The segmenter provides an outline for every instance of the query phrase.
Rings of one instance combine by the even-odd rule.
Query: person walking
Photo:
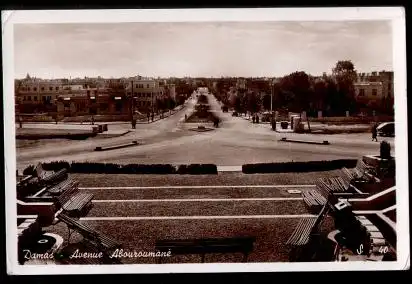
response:
[[[136,129],[136,118],[133,117],[132,122],[132,129]]]
[[[255,123],[255,119],[256,119],[254,114],[252,117],[252,123]]]
[[[374,141],[378,142],[377,137],[377,124],[375,123],[372,128],[372,141]]]

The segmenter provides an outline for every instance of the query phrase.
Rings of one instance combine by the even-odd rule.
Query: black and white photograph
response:
[[[55,273],[66,270],[72,273],[109,273],[111,265],[122,272],[244,271],[335,270],[409,269],[409,223],[406,106],[406,61],[404,9],[382,8],[232,9],[154,10],[110,10],[8,11],[2,13],[6,184],[7,250],[8,274]]]

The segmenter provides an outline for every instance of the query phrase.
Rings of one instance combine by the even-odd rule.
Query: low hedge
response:
[[[190,164],[188,165],[180,165],[177,170],[178,175],[179,174],[189,174],[193,175],[210,174],[218,174],[217,166],[213,164]]]
[[[338,169],[345,167],[350,168],[355,168],[357,161],[356,159],[338,159],[340,160],[322,161],[294,162],[274,163],[266,163],[250,164],[246,164],[242,166],[242,172],[246,174],[261,173],[273,173],[296,172],[303,172],[322,171],[326,171]]]
[[[64,161],[53,161],[55,162],[43,163],[42,164],[43,169],[49,171],[57,171],[66,168],[72,173],[86,173],[109,174],[193,174],[218,174],[217,166],[213,164],[197,164],[181,165],[176,168],[175,166],[168,164],[128,164],[124,165],[111,163],[76,162],[71,163]],[[33,175],[35,166],[31,165],[22,170],[24,175]]]

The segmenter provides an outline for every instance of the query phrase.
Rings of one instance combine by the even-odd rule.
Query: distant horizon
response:
[[[392,30],[391,21],[341,21],[327,22],[323,21],[303,22],[186,22],[94,23],[48,24],[14,24],[14,47],[15,77],[24,77],[28,73],[40,78],[96,77],[115,78],[126,77],[132,74],[144,74],[148,77],[262,77],[281,77],[296,71],[303,71],[314,76],[321,76],[323,72],[330,73],[337,61],[351,59],[359,73],[368,70],[386,70],[393,69],[392,48]]]
[[[100,77],[102,79],[120,79],[125,78],[125,79],[139,76],[143,78],[154,79],[186,79],[184,78],[191,79],[198,79],[203,78],[207,79],[242,78],[248,79],[251,78],[279,78],[287,76],[295,72],[304,72],[308,75],[314,77],[319,77],[323,76],[323,73],[314,75],[302,70],[298,70],[293,72],[279,76],[211,76],[207,77],[201,76],[171,76],[165,77],[157,76],[131,75],[119,77],[115,77],[113,76],[107,77],[99,75],[95,76],[91,76],[73,77],[74,76],[54,78],[42,77],[37,76],[27,73],[24,77],[14,78],[17,80],[21,80],[26,79],[27,74],[33,79],[56,80],[63,80],[68,79],[66,80],[85,79],[95,79]],[[364,71],[354,70],[358,73],[366,73],[370,74],[373,72],[395,72],[391,69],[386,70],[382,69],[383,70],[374,70]],[[325,71],[326,75],[331,75],[333,72],[326,72]]]

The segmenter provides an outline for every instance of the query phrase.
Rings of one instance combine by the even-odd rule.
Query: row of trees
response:
[[[215,90],[218,99],[242,113],[249,112],[255,112],[262,109],[267,110],[271,110],[271,101],[273,110],[282,110],[296,112],[306,111],[308,115],[317,116],[317,111],[322,110],[325,115],[344,115],[347,110],[353,113],[357,113],[361,111],[370,111],[374,110],[383,113],[392,114],[393,110],[393,100],[383,100],[377,103],[373,101],[365,103],[356,100],[355,95],[354,83],[357,79],[357,75],[354,64],[350,61],[338,61],[332,71],[331,75],[324,74],[321,78],[312,76],[304,72],[294,72],[281,78],[271,86],[269,81],[258,81],[259,85],[251,90],[236,90],[236,96],[230,93],[230,87],[236,84],[231,78],[218,81]]]

